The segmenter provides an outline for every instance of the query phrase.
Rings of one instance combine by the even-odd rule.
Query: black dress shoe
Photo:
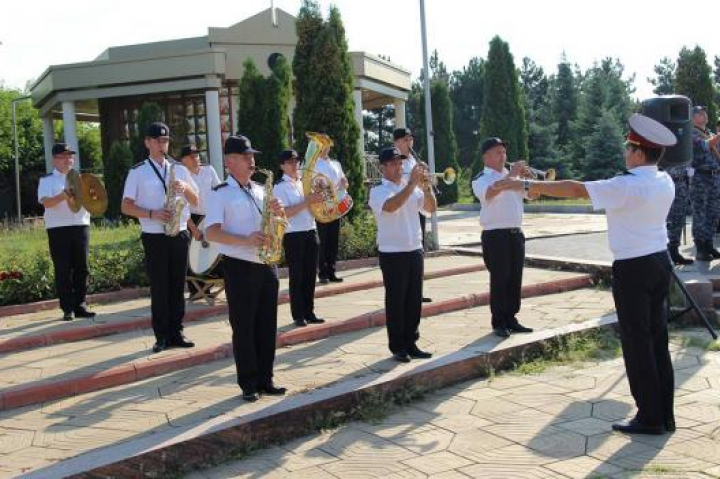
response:
[[[411,358],[416,359],[428,359],[432,357],[432,353],[427,352],[423,351],[416,347],[409,350],[408,354]]]
[[[298,327],[303,327],[307,326],[307,324],[305,320],[301,318],[299,319],[294,319],[293,321],[295,326]]]
[[[319,283],[322,284],[328,284],[330,279],[322,277],[320,278],[319,279]]]
[[[340,283],[344,281],[344,279],[342,278],[337,277],[335,274],[333,274],[328,277],[328,279],[329,281],[335,283]]]
[[[402,363],[409,363],[411,360],[409,355],[407,352],[401,351],[403,352],[398,352],[393,354],[392,358],[396,361]]]
[[[158,353],[163,351],[167,349],[168,345],[166,340],[157,340],[152,349],[153,353]]]
[[[676,425],[674,417],[670,417],[672,418],[666,418],[664,424],[665,428],[667,432],[675,432],[676,430]]]
[[[660,425],[656,426],[647,425],[640,423],[637,419],[633,419],[624,423],[617,423],[612,425],[612,429],[616,431],[628,434],[637,434],[660,435],[665,434],[665,427]]]
[[[242,398],[244,401],[251,402],[255,402],[259,400],[259,394],[255,391],[247,390],[249,391],[243,391]]]
[[[423,297],[422,300],[423,303],[428,303],[432,302],[432,299],[427,297]]]
[[[510,335],[510,331],[509,329],[504,327],[499,327],[501,328],[497,328],[493,329],[493,333],[497,336],[503,338],[508,338]]]
[[[283,387],[278,387],[271,383],[271,384],[263,386],[258,386],[258,392],[259,394],[275,396],[281,396],[286,394],[287,389]]]
[[[70,312],[64,312],[63,315],[62,320],[65,321],[72,321],[74,318],[72,313]]]
[[[181,333],[180,335],[172,340],[168,343],[168,347],[191,348],[195,346],[195,343],[191,341]]]
[[[92,318],[96,316],[96,313],[87,309],[86,307],[82,306],[75,309],[74,314],[75,318]]]
[[[325,320],[321,318],[316,317],[312,317],[307,319],[306,318],[306,323],[309,324],[320,324],[325,323]]]
[[[533,328],[526,327],[518,323],[517,324],[509,326],[507,329],[514,333],[529,333],[533,332]]]

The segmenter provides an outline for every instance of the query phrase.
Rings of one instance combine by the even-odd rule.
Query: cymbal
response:
[[[77,213],[83,205],[82,190],[82,180],[76,169],[70,169],[66,176],[65,188],[70,196],[71,197],[67,201],[70,209],[73,213]]]
[[[88,173],[84,173],[80,175],[82,180],[82,195],[83,205],[88,212],[94,216],[102,216],[107,209],[108,203],[108,199],[106,190],[100,179],[95,175]]]

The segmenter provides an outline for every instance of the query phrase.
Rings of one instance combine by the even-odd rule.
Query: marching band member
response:
[[[229,311],[229,319],[233,332],[232,341],[238,381],[244,401],[253,402],[259,400],[259,394],[284,395],[287,389],[275,386],[272,380],[276,346],[278,292],[279,284],[275,267],[260,262],[258,254],[260,246],[264,244],[267,238],[261,228],[265,195],[264,188],[250,179],[255,170],[254,154],[260,152],[252,148],[250,140],[243,136],[229,136],[224,145],[225,165],[229,173],[228,180],[215,187],[208,198],[206,222],[206,235],[208,240],[219,243],[219,250],[224,256],[222,265]],[[276,198],[269,204],[275,214],[283,213],[282,203]]]
[[[408,362],[413,358],[431,358],[432,354],[419,349],[416,343],[419,338],[419,325],[422,306],[423,252],[418,214],[421,210],[435,212],[437,204],[430,182],[426,177],[426,169],[419,164],[413,168],[408,181],[403,179],[403,161],[407,158],[396,148],[385,148],[379,155],[380,169],[383,176],[381,183],[371,189],[369,203],[377,222],[379,259],[385,288],[385,305],[390,351],[397,362]]]
[[[708,118],[705,106],[695,106],[692,111],[693,129],[693,157],[691,165],[694,170],[690,186],[693,219],[692,224],[692,233],[697,253],[695,258],[699,261],[709,261],[720,258],[720,252],[714,248],[713,239],[720,215],[720,196],[717,192],[720,188],[720,154],[717,147],[720,142],[720,135],[714,134],[707,128]]]
[[[343,282],[342,278],[337,277],[336,272],[336,263],[337,259],[340,225],[340,218],[328,223],[322,223],[318,222],[317,227],[320,242],[319,255],[319,268],[318,275],[320,284],[326,284],[329,282]],[[329,154],[332,144],[323,149],[316,163],[315,168],[317,172],[326,175],[334,184],[337,189],[347,190],[349,183],[338,160],[330,159]]]
[[[65,189],[67,172],[73,167],[75,151],[66,143],[57,143],[52,148],[53,172],[41,178],[38,187],[38,201],[45,207],[44,222],[48,237],[50,253],[54,268],[55,285],[64,320],[69,321],[75,318],[90,318],[97,315],[86,308],[86,301],[88,270],[88,253],[90,214],[82,206],[76,214],[69,208],[68,201],[70,197]]]
[[[145,255],[145,262],[150,282],[152,324],[156,340],[152,351],[157,353],[172,347],[195,347],[182,333],[183,327],[182,323],[185,312],[184,285],[186,277],[190,236],[187,230],[187,222],[190,216],[188,204],[184,206],[180,219],[180,233],[175,236],[167,236],[164,231],[164,225],[173,215],[164,207],[168,188],[173,189],[175,193],[184,197],[189,205],[197,205],[196,187],[188,170],[179,163],[174,165],[175,179],[174,184],[168,184],[171,164],[166,158],[170,140],[168,127],[164,123],[154,122],[147,128],[144,143],[149,152],[149,157],[131,168],[126,179],[122,203],[122,213],[139,219],[142,231],[141,237]]]
[[[525,238],[521,228],[524,210],[523,199],[526,195],[517,191],[504,191],[491,188],[494,183],[506,177],[515,178],[525,170],[525,164],[521,161],[515,162],[510,173],[505,169],[507,144],[499,138],[489,138],[480,146],[485,168],[472,182],[473,193],[481,202],[480,223],[483,229],[481,240],[484,260],[490,276],[490,296],[491,324],[495,335],[502,338],[508,338],[512,332],[532,332],[533,330],[520,324],[516,318],[521,306],[522,278],[525,254]]]
[[[281,201],[285,208],[285,213],[289,223],[283,238],[283,245],[289,273],[289,281],[291,312],[295,325],[301,328],[309,324],[324,323],[324,320],[317,317],[314,312],[315,279],[318,266],[318,240],[315,221],[308,208],[310,202],[322,202],[322,193],[315,193],[307,197],[304,196],[302,182],[299,172],[299,156],[295,150],[285,150],[279,155],[280,167],[284,174],[281,180],[274,188],[274,194]]]
[[[607,216],[609,243],[613,256],[613,295],[616,307],[626,371],[631,391],[637,406],[637,414],[630,422],[613,424],[613,429],[624,433],[661,434],[675,430],[673,406],[674,374],[668,347],[668,334],[665,302],[669,293],[672,266],[666,249],[667,233],[665,221],[674,197],[673,181],[666,173],[658,170],[657,164],[666,148],[676,144],[676,136],[660,123],[640,114],[634,114],[629,120],[630,131],[627,138],[624,156],[628,171],[623,175],[606,180],[584,182],[570,181],[542,182],[508,178],[494,184],[491,190],[497,192],[526,192],[557,197],[574,197],[589,198],[595,210],[604,209]]]
[[[218,176],[213,167],[209,165],[203,165],[201,162],[200,153],[196,147],[188,144],[181,149],[181,162],[188,170],[194,182],[198,188],[198,205],[190,205],[190,218],[188,219],[187,226],[190,233],[195,240],[202,241],[204,236],[203,232],[197,227],[206,215],[205,209],[206,199],[211,189],[220,183]],[[197,292],[195,285],[188,280],[187,285],[189,293],[189,298],[193,299]],[[188,267],[187,275],[193,274]]]

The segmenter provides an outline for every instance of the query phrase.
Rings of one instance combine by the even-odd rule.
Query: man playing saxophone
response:
[[[183,327],[182,322],[185,312],[184,288],[190,236],[187,230],[187,222],[190,216],[189,205],[198,205],[197,188],[187,169],[179,163],[166,159],[170,138],[169,128],[163,123],[157,121],[148,127],[144,141],[150,157],[131,168],[125,183],[122,204],[122,213],[139,219],[142,230],[142,242],[145,254],[145,262],[150,282],[152,324],[156,340],[152,352],[159,352],[172,347],[194,347],[193,343],[182,334]],[[184,205],[174,216],[167,208],[168,198],[174,198]],[[168,224],[172,227],[173,235],[166,234]]]
[[[228,180],[213,188],[208,197],[206,223],[206,238],[219,244],[219,250],[224,256],[222,264],[229,311],[229,319],[233,333],[232,339],[238,384],[242,390],[242,399],[252,402],[258,400],[259,394],[284,395],[286,388],[278,387],[273,383],[273,367],[276,346],[278,281],[275,267],[261,262],[260,251],[262,246],[270,243],[271,238],[263,232],[263,212],[267,206],[272,213],[284,217],[284,207],[276,197],[268,202],[263,185],[252,182],[250,178],[256,170],[254,154],[260,152],[252,148],[250,140],[243,136],[229,136],[224,145],[225,165],[229,173]]]

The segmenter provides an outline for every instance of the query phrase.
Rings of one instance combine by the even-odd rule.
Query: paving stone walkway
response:
[[[245,459],[187,475],[186,479],[271,478],[433,478],[437,479],[486,478],[510,479],[515,478],[703,478],[720,477],[720,353],[692,347],[684,347],[677,340],[672,346],[677,385],[676,398],[677,433],[660,436],[627,436],[610,432],[612,422],[630,417],[634,410],[621,359],[556,367],[536,375],[502,374],[491,379],[468,382],[430,394],[418,402],[400,408],[377,424],[357,422],[254,453]],[[598,301],[603,294],[571,293],[576,300],[588,294]],[[457,320],[443,318],[425,329]],[[699,330],[683,334],[703,337],[704,332]],[[559,307],[556,302],[544,306],[553,309]]]
[[[38,471],[32,477],[47,479],[65,476],[49,466],[65,459],[107,446],[129,443],[164,433],[183,430],[188,427],[200,428],[207,419],[224,414],[234,417],[246,415],[276,405],[284,399],[266,398],[254,404],[243,403],[240,399],[232,360],[222,360],[124,386],[33,406],[0,412],[0,472],[10,477],[21,472]],[[289,388],[294,395],[350,380],[372,381],[391,371],[396,374],[399,368],[410,370],[419,362],[401,365],[390,360],[386,347],[386,334],[384,328],[374,328],[281,349],[276,362],[276,382]],[[523,336],[502,342],[491,334],[489,310],[486,306],[425,318],[421,324],[421,347],[431,350],[439,358],[465,348],[488,351],[528,340],[530,336]],[[521,321],[540,330],[602,316],[612,311],[612,301],[607,291],[590,288],[570,292],[525,299]],[[476,274],[473,279],[456,280],[443,287],[450,293],[465,285],[481,288],[482,274]],[[332,451],[312,452],[307,457],[316,464],[335,461]],[[396,463],[418,457],[425,446],[419,445],[414,450],[400,449],[401,457]],[[383,470],[384,459],[379,456],[372,460],[363,459],[367,470]],[[357,447],[363,455],[369,451],[351,439],[347,446],[337,442],[336,452]],[[526,285],[535,273],[541,278],[564,273],[529,270]],[[64,358],[56,356],[44,359],[64,368]],[[219,322],[214,333],[216,340],[226,327]],[[443,288],[433,289],[433,296],[442,297]],[[447,420],[451,422],[453,413],[450,406]],[[81,455],[74,460],[86,464]],[[25,368],[33,363],[24,358]],[[347,307],[360,300],[356,297]]]

